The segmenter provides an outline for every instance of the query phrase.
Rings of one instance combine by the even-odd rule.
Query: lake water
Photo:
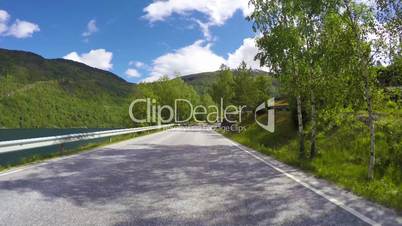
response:
[[[101,129],[0,129],[0,141],[5,141],[22,139],[43,137],[61,135],[71,134],[75,133],[92,132],[110,130],[112,129],[106,129]],[[52,146],[13,152],[8,153],[0,154],[0,166],[14,165],[22,161],[23,159],[32,157],[33,156],[44,156],[60,151],[60,145],[55,145],[57,146]],[[83,145],[103,141],[109,138],[101,138],[92,140],[75,142],[71,143],[65,144],[65,151],[78,148]]]

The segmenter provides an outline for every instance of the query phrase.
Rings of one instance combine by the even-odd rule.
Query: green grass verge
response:
[[[113,137],[111,141],[107,139],[107,140],[100,141],[83,145],[77,148],[73,149],[67,149],[63,151],[59,151],[46,155],[34,155],[23,159],[19,162],[15,164],[4,166],[0,166],[0,172],[12,169],[12,168],[24,166],[35,163],[39,163],[47,160],[60,157],[69,156],[89,151],[95,148],[121,142],[127,140],[159,132],[164,130],[162,129],[160,130],[146,131],[137,133],[122,135]]]
[[[383,120],[378,122],[377,127],[376,141],[377,159],[375,170],[375,179],[371,181],[367,180],[368,155],[369,140],[366,126],[362,123],[352,117],[344,122],[343,125],[335,127],[329,131],[320,133],[317,142],[319,154],[313,161],[308,158],[300,159],[298,151],[299,150],[297,132],[294,124],[291,119],[290,113],[286,112],[278,112],[276,116],[276,129],[275,133],[270,133],[262,129],[252,121],[248,121],[246,126],[247,130],[240,133],[236,133],[220,131],[225,136],[262,153],[271,156],[280,161],[309,172],[318,177],[329,180],[358,195],[392,208],[402,212],[402,124],[399,114],[393,115],[389,115]],[[306,141],[306,150],[309,151],[310,143]],[[310,137],[306,136],[306,140]]]

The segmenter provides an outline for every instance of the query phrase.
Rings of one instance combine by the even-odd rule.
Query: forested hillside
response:
[[[73,127],[124,127],[130,124],[126,109],[130,101],[129,97],[135,87],[117,76],[111,73],[86,66],[86,65],[62,59],[48,60],[32,53],[0,49],[0,127],[15,128],[60,127],[64,128]]]
[[[155,98],[159,104],[174,104],[174,99],[185,98],[191,100],[194,105],[203,103],[207,106],[214,103],[211,96],[211,92],[220,90],[220,86],[213,87],[218,79],[221,71],[190,75],[170,80],[166,77],[154,83],[146,84],[131,84],[112,73],[87,66],[83,64],[63,59],[49,60],[33,53],[0,49],[0,128],[81,128],[85,127],[92,128],[109,128],[136,126],[129,117],[128,110],[130,103],[136,98]],[[247,70],[254,79],[264,77],[270,81],[264,88],[274,90],[270,85],[279,86],[277,82],[268,73],[260,71]],[[230,70],[235,77],[241,78],[243,74],[238,70]],[[146,109],[135,109],[140,112]],[[230,69],[223,68],[224,72]]]
[[[216,71],[214,72],[207,72],[195,74],[187,75],[181,77],[186,83],[194,87],[194,88],[197,92],[201,94],[205,94],[209,92],[212,86],[217,79],[220,71]],[[266,76],[273,77],[273,74],[259,70],[251,70],[251,75],[257,77],[262,76]],[[275,79],[273,84],[275,87],[279,87],[279,84]],[[237,70],[232,70],[232,71],[235,77],[238,73]]]

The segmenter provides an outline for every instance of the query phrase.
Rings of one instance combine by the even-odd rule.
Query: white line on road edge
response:
[[[279,168],[273,165],[264,159],[247,150],[244,148],[239,144],[223,136],[222,134],[218,133],[220,135],[239,149],[243,151],[264,163],[275,170],[283,174],[293,180],[322,197],[353,215],[365,222],[371,225],[379,226],[382,225],[351,208],[347,206],[342,202],[338,200],[327,195],[319,190],[318,190],[294,176]]]
[[[33,162],[34,163],[27,163],[29,164],[25,166],[15,167],[15,169],[5,170],[5,172],[0,173],[0,177],[16,173],[30,169],[41,166],[44,166],[52,162],[69,159],[75,157],[75,155],[82,154],[80,153],[78,153],[74,155],[64,156],[57,157],[43,160],[37,163]],[[87,152],[82,152],[85,153],[91,152],[89,151]]]

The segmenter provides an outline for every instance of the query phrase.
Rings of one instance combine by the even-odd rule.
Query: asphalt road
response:
[[[0,225],[366,225],[378,223],[386,225],[402,225],[402,219],[390,210],[358,198],[349,193],[250,150],[235,144],[210,129],[191,129],[175,129],[100,148],[93,151],[32,166],[0,174]]]

